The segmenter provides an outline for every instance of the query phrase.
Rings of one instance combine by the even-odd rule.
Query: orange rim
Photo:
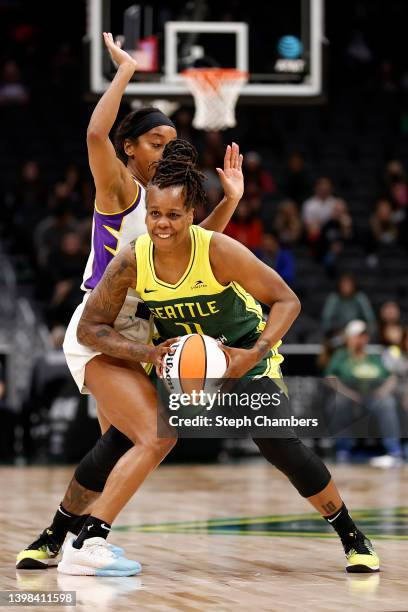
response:
[[[204,86],[208,84],[210,86],[217,91],[224,82],[243,79],[246,80],[248,77],[248,73],[246,72],[231,68],[191,68],[184,70],[181,74],[187,79],[192,80]]]

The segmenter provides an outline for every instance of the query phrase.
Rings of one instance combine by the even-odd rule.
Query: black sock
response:
[[[71,531],[73,523],[80,517],[68,511],[60,503],[60,505],[53,519],[52,523],[48,529],[51,533],[52,538],[58,543],[62,545],[64,541],[68,531]]]
[[[347,508],[343,502],[341,509],[331,515],[323,517],[335,530],[338,534],[342,541],[344,542],[353,537],[355,537],[355,535],[358,530],[353,520],[350,516],[348,512]]]
[[[78,536],[83,526],[87,520],[89,518],[90,514],[86,514],[84,515],[80,515],[77,519],[73,519],[69,531],[74,534]]]
[[[101,537],[106,539],[110,532],[111,526],[104,521],[93,516],[89,516],[86,521],[81,530],[81,531],[76,539],[73,543],[73,547],[80,549],[86,539],[97,537]]]

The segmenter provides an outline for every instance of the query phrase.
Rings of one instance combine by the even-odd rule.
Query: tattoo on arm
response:
[[[152,347],[129,340],[114,330],[113,325],[125,301],[128,289],[136,287],[136,272],[135,241],[110,261],[102,278],[89,297],[79,323],[77,331],[77,338],[80,343],[104,354],[122,359],[128,359],[136,361],[149,361],[149,357]]]
[[[256,342],[255,347],[258,352],[259,358],[260,359],[264,358],[270,350],[271,348],[269,341],[265,339],[260,339]]]

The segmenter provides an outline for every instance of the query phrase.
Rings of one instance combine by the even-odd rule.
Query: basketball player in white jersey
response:
[[[87,139],[89,161],[95,184],[96,191],[91,253],[85,270],[82,288],[86,293],[83,301],[76,310],[68,327],[64,343],[64,350],[69,368],[81,393],[89,393],[84,384],[86,364],[102,355],[78,343],[76,335],[78,323],[89,295],[101,278],[109,262],[121,249],[146,231],[145,218],[145,190],[155,171],[155,163],[161,158],[165,145],[177,136],[173,122],[157,108],[145,108],[128,114],[117,128],[114,145],[108,136],[117,116],[126,87],[137,67],[136,62],[114,42],[111,34],[104,33],[105,44],[118,70],[111,84],[96,106],[88,126]],[[98,418],[103,436],[95,454],[89,453],[73,477],[52,522],[32,544],[17,555],[17,569],[42,569],[58,563],[60,550],[68,530],[78,534],[92,509],[92,505],[99,495],[113,466],[132,443],[112,426],[98,409]],[[230,219],[243,193],[242,159],[237,144],[227,147],[224,162],[224,170],[217,168],[225,197],[201,224],[204,228],[222,232]],[[130,340],[148,343],[152,332],[149,312],[134,290],[129,290],[126,300],[115,322],[115,329]],[[109,550],[118,557],[124,552],[109,543]],[[101,360],[100,366],[110,375],[109,366]],[[118,438],[113,452],[111,443]]]

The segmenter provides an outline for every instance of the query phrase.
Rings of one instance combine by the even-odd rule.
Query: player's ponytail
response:
[[[185,198],[185,205],[187,209],[197,206],[206,204],[206,194],[203,186],[203,182],[206,178],[204,174],[198,170],[197,165],[198,155],[195,147],[185,140],[181,139],[174,139],[165,146],[161,160],[155,163],[156,169],[154,177],[151,181],[151,184],[163,189],[167,187],[182,185]]]

